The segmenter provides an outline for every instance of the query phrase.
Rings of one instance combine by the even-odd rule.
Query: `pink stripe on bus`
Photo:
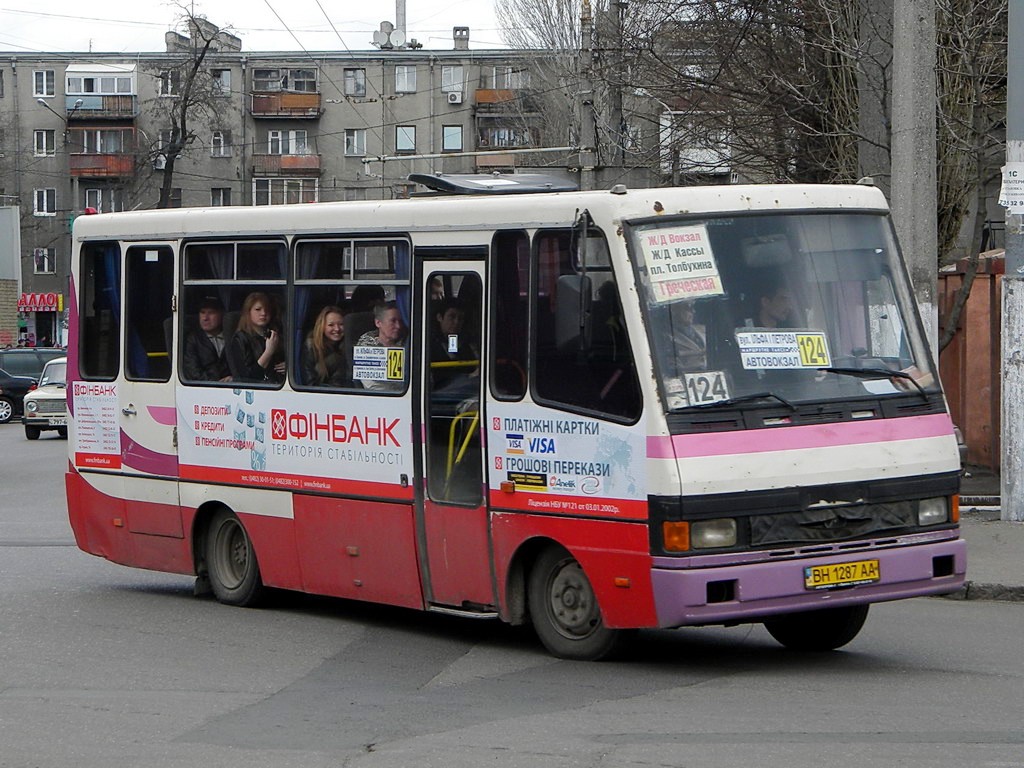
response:
[[[647,454],[649,458],[670,459],[742,454],[886,442],[953,435],[953,426],[947,413],[934,415],[790,427],[781,427],[713,433],[678,435],[669,437],[653,436],[647,438]]]
[[[174,407],[162,406],[146,406],[150,415],[156,423],[168,426],[176,426],[176,411]]]

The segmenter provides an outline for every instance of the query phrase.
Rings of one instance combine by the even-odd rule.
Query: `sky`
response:
[[[0,50],[30,52],[111,52],[164,51],[164,32],[177,28],[181,4],[164,0],[106,0],[90,3],[79,0],[16,1],[0,0]],[[242,38],[242,51],[373,50],[372,37],[382,21],[396,21],[396,2],[392,0],[192,0],[196,14]],[[470,26],[470,49],[504,48],[493,13],[493,0],[406,0],[406,39],[416,39],[426,49],[451,50],[453,26]]]

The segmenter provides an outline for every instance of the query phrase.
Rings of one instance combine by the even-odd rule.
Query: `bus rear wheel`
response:
[[[262,596],[264,588],[252,542],[237,516],[227,510],[220,510],[212,517],[206,540],[206,565],[210,585],[215,596],[222,603],[239,606],[248,606],[256,604]]]
[[[536,633],[549,652],[559,658],[575,660],[598,660],[607,656],[617,648],[624,634],[621,630],[610,629],[604,625],[598,601],[589,580],[578,562],[565,550],[553,547],[544,551],[535,563],[530,573],[528,588],[528,603],[530,616]]]
[[[848,643],[855,638],[865,623],[869,608],[869,604],[864,604],[783,615],[765,620],[764,625],[768,632],[780,643],[790,650],[818,652],[834,650]]]

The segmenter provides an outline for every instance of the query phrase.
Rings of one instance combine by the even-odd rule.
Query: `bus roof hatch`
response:
[[[574,183],[562,178],[544,174],[527,173],[523,174],[428,174],[417,173],[408,175],[409,180],[422,185],[437,193],[472,195],[515,194],[578,191],[578,186]]]

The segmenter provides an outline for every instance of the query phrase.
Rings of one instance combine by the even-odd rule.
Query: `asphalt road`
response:
[[[262,610],[229,608],[191,595],[191,579],[124,568],[77,551],[66,520],[62,486],[67,442],[48,435],[33,443],[25,440],[20,425],[0,426],[0,754],[2,768],[324,767],[541,766],[558,768],[640,766],[793,768],[925,766],[1024,767],[1024,605],[928,598],[874,607],[862,634],[841,652],[807,656],[782,650],[761,627],[710,628],[641,633],[625,657],[609,663],[574,663],[551,659],[527,630],[343,601],[283,594]]]

